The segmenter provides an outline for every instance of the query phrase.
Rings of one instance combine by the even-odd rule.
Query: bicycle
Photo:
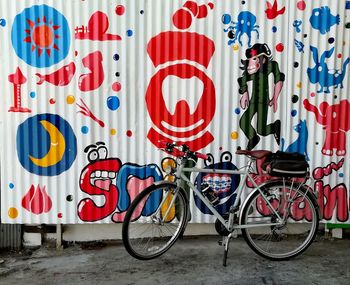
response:
[[[255,181],[251,172],[258,159],[266,159],[272,152],[263,150],[257,151],[237,150],[236,155],[246,155],[249,159],[248,163],[242,168],[235,170],[224,170],[196,168],[195,165],[198,159],[208,159],[207,155],[192,151],[185,145],[180,146],[169,143],[162,143],[161,150],[177,157],[178,164],[169,167],[166,172],[175,176],[175,182],[165,181],[156,182],[140,193],[131,204],[127,212],[123,223],[122,232],[123,243],[129,254],[138,259],[145,260],[155,258],[168,251],[178,238],[182,236],[191,217],[189,209],[189,197],[185,190],[186,186],[206,205],[217,219],[215,224],[217,231],[224,237],[221,243],[224,247],[223,265],[226,266],[230,240],[235,234],[237,230],[241,230],[242,236],[253,251],[259,255],[272,260],[286,260],[301,254],[312,244],[317,232],[320,218],[317,198],[306,182],[311,177],[308,173],[300,182],[300,175],[290,176],[284,175],[259,185]],[[230,208],[227,214],[222,215],[215,209],[215,192],[206,190],[202,191],[190,181],[190,173],[213,173],[243,176],[237,189],[237,195],[234,203]],[[157,209],[147,216],[142,216],[141,213],[148,201],[152,201],[156,197],[162,197]],[[241,198],[247,178],[255,186],[253,190],[243,201]]]

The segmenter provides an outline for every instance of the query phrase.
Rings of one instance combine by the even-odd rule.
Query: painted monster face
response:
[[[238,175],[223,174],[213,173],[200,173],[196,179],[196,184],[198,189],[200,189],[202,184],[209,185],[214,191],[216,195],[220,200],[219,204],[215,207],[219,213],[223,214],[227,212],[232,204],[234,203],[236,196],[235,192],[239,184],[240,180],[240,176]],[[206,169],[237,170],[237,167],[231,162],[232,158],[232,154],[229,152],[224,152],[221,156],[221,161],[218,163],[214,163],[214,158],[210,155],[205,168]],[[211,212],[199,198],[195,195],[195,202],[197,206],[202,213],[208,214],[212,214]]]

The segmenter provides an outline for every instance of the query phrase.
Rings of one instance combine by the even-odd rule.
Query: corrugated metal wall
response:
[[[18,1],[2,0],[0,6],[1,143],[1,220],[7,223],[51,223],[120,222],[134,195],[152,181],[162,179],[161,159],[165,156],[154,146],[159,138],[184,142],[196,150],[213,154],[215,164],[225,159],[239,168],[245,161],[234,156],[237,147],[259,149],[298,151],[307,155],[316,181],[315,185],[325,220],[340,223],[349,222],[349,173],[348,158],[349,103],[350,1],[255,0],[237,1],[175,1],[153,0],[131,1]],[[212,216],[198,204],[192,203],[193,222],[213,222]],[[223,188],[230,182],[220,178]],[[280,133],[280,147],[274,137]],[[230,195],[235,191],[235,186],[230,185]],[[252,111],[253,106],[259,106],[258,112]]]
[[[21,247],[22,243],[22,230],[21,225],[11,224],[0,224],[0,249],[18,249]]]

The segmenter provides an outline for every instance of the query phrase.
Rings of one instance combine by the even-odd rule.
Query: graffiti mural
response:
[[[140,1],[99,1],[97,6],[90,1],[69,1],[64,5],[51,1],[19,1],[14,10],[12,0],[1,0],[0,5],[0,75],[2,86],[0,97],[0,163],[0,216],[3,223],[120,223],[137,194],[153,183],[165,179],[173,183],[177,178],[168,172],[168,167],[173,167],[180,162],[158,151],[159,141],[186,144],[193,150],[211,154],[212,161],[198,161],[196,166],[211,169],[238,169],[244,165],[244,159],[233,154],[239,149],[297,152],[307,157],[325,223],[349,223],[350,200],[348,160],[350,83],[349,76],[350,50],[350,1],[253,0],[247,1],[214,0]],[[197,188],[208,186],[217,194],[216,208],[224,215],[236,198],[236,189],[241,178],[237,176],[191,174]],[[214,222],[212,215],[198,198],[190,194],[191,223]],[[148,199],[132,219],[142,221],[144,217],[152,214],[164,197],[159,191]],[[263,161],[258,160],[252,175],[258,185],[271,178],[262,169]],[[295,221],[306,218],[307,214],[296,209]],[[169,223],[175,216],[175,206],[169,213]],[[257,204],[257,211],[263,214],[266,208]],[[247,182],[248,193],[253,185]]]

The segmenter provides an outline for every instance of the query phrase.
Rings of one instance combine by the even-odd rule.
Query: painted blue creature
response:
[[[304,53],[304,46],[303,42],[299,41],[295,39],[294,42],[296,47],[298,51]]]
[[[308,130],[306,122],[306,120],[301,120],[298,124],[294,126],[294,130],[298,133],[298,138],[292,143],[283,151],[284,147],[285,141],[283,137],[281,140],[281,149],[282,151],[287,152],[297,152],[306,156],[306,160],[309,161],[309,156],[307,150],[308,134]]]
[[[196,184],[199,191],[200,191],[204,185],[209,186],[214,192],[216,194],[214,195],[220,199],[215,207],[218,212],[223,215],[228,212],[230,208],[233,204],[235,200],[237,195],[236,190],[240,182],[240,175],[236,174],[232,175],[228,174],[210,173],[199,173],[196,179]],[[229,152],[223,152],[221,156],[221,161],[217,163],[214,163],[214,159],[212,155],[209,155],[210,159],[205,162],[205,169],[215,169],[234,170],[238,170],[236,166],[231,162],[232,158],[232,154]],[[194,199],[195,203],[198,208],[202,213],[207,214],[213,215],[207,206],[194,194]]]
[[[296,20],[293,22],[293,26],[298,34],[299,33],[301,32],[300,26],[302,25],[302,20]]]
[[[324,51],[319,60],[318,50],[315,46],[310,46],[312,53],[315,66],[311,68],[311,67],[307,69],[307,73],[311,83],[320,85],[320,90],[317,91],[317,93],[322,93],[323,91],[326,93],[330,93],[329,87],[333,86],[343,88],[343,81],[345,77],[346,73],[346,68],[350,61],[349,56],[343,63],[342,70],[340,74],[338,69],[333,72],[329,69],[327,63],[325,62],[326,58],[330,58],[334,51],[334,47],[327,51]]]
[[[222,22],[226,25],[231,25],[226,29],[224,29],[224,32],[227,32],[230,39],[228,42],[228,45],[233,45],[237,40],[242,47],[243,45],[241,38],[245,33],[248,38],[248,47],[251,47],[252,32],[257,32],[257,39],[259,39],[259,25],[256,25],[256,16],[248,11],[244,11],[239,13],[237,20],[237,22],[232,21],[230,14],[224,14],[222,17]]]
[[[319,30],[322,35],[323,35],[330,31],[330,28],[334,25],[339,25],[340,23],[340,18],[339,14],[335,16],[331,14],[330,8],[328,6],[324,6],[322,7],[313,9],[310,19],[311,26],[315,29]]]

